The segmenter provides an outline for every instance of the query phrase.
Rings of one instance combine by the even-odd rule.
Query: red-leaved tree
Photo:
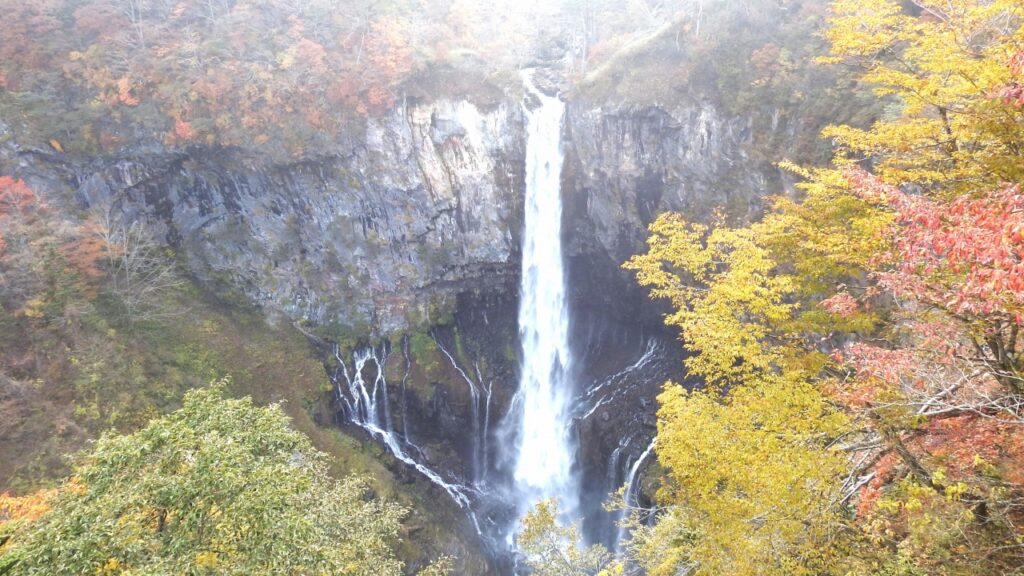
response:
[[[887,232],[889,249],[873,258],[870,289],[858,299],[844,291],[821,303],[824,308],[840,316],[850,315],[861,307],[884,300],[892,303],[890,331],[884,341],[854,341],[835,354],[850,372],[831,389],[834,398],[871,431],[856,460],[861,463],[848,480],[851,491],[859,493],[857,513],[867,517],[880,512],[876,505],[884,488],[908,479],[933,493],[932,513],[953,502],[965,502],[975,523],[964,529],[1007,530],[1022,519],[1021,494],[1024,478],[1024,385],[1020,333],[1024,318],[1024,196],[1016,185],[943,199],[907,192],[858,169],[846,173],[854,193],[893,215],[892,224]],[[910,530],[916,510],[914,506],[891,507],[884,509],[885,520],[870,525],[890,534]],[[920,501],[922,496],[910,491],[906,501]]]

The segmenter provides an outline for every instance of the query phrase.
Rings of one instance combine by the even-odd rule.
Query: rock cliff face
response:
[[[571,206],[573,252],[580,255],[600,248],[612,259],[623,262],[642,244],[647,225],[660,213],[667,210],[683,211],[695,218],[706,218],[714,209],[723,209],[730,217],[745,218],[757,213],[766,194],[783,192],[785,188],[781,171],[761,159],[762,148],[775,135],[754,132],[755,119],[751,117],[728,117],[707,102],[670,109],[655,107],[628,108],[571,106],[567,124],[567,135],[572,153],[567,169],[568,191]],[[784,139],[796,139],[804,135],[776,124]]]
[[[232,151],[196,150],[186,154],[125,157],[84,175],[77,192],[85,204],[110,204],[131,219],[144,218],[186,259],[188,270],[200,279],[230,287],[261,304],[278,308],[295,317],[356,337],[390,332],[429,322],[432,317],[452,310],[455,294],[463,290],[503,284],[502,278],[515,272],[514,257],[520,225],[523,141],[522,110],[515,104],[503,104],[484,111],[467,102],[439,102],[401,105],[382,119],[367,122],[364,134],[353,138],[348,155],[305,161],[288,165],[269,165]]]

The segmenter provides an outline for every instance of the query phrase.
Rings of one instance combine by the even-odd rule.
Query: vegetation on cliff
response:
[[[0,438],[0,490],[31,499],[53,487],[69,472],[69,459],[106,430],[129,434],[181,406],[186,391],[228,377],[227,393],[251,396],[260,404],[279,403],[297,430],[309,437],[316,448],[329,456],[325,461],[334,478],[360,475],[376,494],[410,509],[403,530],[417,529],[416,542],[397,541],[403,560],[419,567],[448,547],[453,536],[438,518],[453,513],[443,507],[425,508],[424,488],[407,483],[400,488],[388,465],[393,463],[370,440],[352,438],[333,426],[332,386],[307,338],[285,318],[226,295],[213,295],[180,272],[174,252],[156,243],[138,227],[124,226],[108,212],[95,209],[85,213],[45,203],[25,182],[6,177],[0,179]]]
[[[384,114],[410,94],[444,95],[446,81],[431,82],[428,69],[448,78],[453,67],[477,82],[454,81],[480,94],[486,78],[518,68],[529,44],[517,36],[530,25],[520,12],[485,11],[471,2],[438,0],[418,2],[347,0],[210,2],[191,0],[164,2],[140,0],[52,0],[30,3],[6,0],[0,6],[5,22],[3,40],[0,44],[0,117],[11,124],[23,145],[49,146],[60,152],[84,154],[109,153],[142,143],[177,148],[199,145],[245,147],[282,160],[329,154],[344,134],[353,132],[355,119]]]

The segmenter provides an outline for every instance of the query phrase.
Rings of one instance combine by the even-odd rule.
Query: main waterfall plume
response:
[[[561,136],[564,105],[558,98],[544,95],[533,84],[529,71],[522,76],[529,91],[541,104],[528,113],[528,135],[526,157],[525,228],[523,238],[521,289],[518,319],[523,356],[516,412],[519,441],[515,456],[514,477],[519,515],[524,514],[537,500],[555,498],[566,517],[574,517],[578,509],[578,481],[574,473],[574,447],[570,436],[572,387],[569,327],[562,244],[562,206],[560,190],[560,175],[563,159]]]

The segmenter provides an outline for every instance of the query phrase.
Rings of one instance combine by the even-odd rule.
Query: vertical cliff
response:
[[[367,120],[364,133],[350,143],[349,154],[305,160],[290,164],[269,163],[234,150],[196,149],[174,154],[129,155],[86,170],[76,193],[88,205],[109,203],[128,218],[144,220],[173,246],[196,277],[237,291],[256,302],[319,326],[333,327],[336,335],[384,334],[423,323],[452,308],[457,291],[499,283],[515,270],[512,254],[518,244],[523,136],[521,109],[512,102],[481,110],[469,102],[438,101],[427,104],[404,103],[382,118]]]

